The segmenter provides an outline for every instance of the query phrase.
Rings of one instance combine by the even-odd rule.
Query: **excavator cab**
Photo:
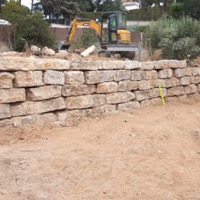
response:
[[[101,26],[102,24],[101,35],[101,42],[105,44],[105,45],[107,44],[126,43],[130,43],[130,31],[126,30],[126,14],[121,12],[111,12],[103,15],[102,17]],[[107,29],[107,31],[103,31],[106,30],[102,27],[106,27]]]

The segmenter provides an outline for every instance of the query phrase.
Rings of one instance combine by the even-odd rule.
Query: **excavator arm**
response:
[[[67,42],[70,47],[70,44],[75,34],[77,27],[87,27],[92,29],[95,30],[96,33],[99,38],[100,38],[101,34],[101,28],[102,28],[100,24],[93,20],[89,20],[76,18],[72,21],[71,26],[71,27],[68,34],[67,38]]]

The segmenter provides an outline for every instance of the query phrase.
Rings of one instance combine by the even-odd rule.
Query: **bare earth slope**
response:
[[[94,119],[87,119],[82,122],[76,127],[60,128],[56,128],[39,132],[35,130],[29,132],[30,136],[25,133],[24,140],[14,141],[10,140],[10,143],[2,144],[4,137],[3,135],[8,133],[1,133],[0,160],[0,200],[100,200],[108,200],[112,199],[119,200],[200,200],[200,101],[196,102],[194,99],[187,102],[173,102],[169,103],[165,106],[159,106],[138,110],[134,110],[128,113],[121,113]],[[17,134],[13,132],[13,138]],[[36,137],[39,133],[41,137]]]

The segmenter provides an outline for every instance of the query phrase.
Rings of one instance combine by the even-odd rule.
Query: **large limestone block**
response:
[[[53,111],[64,109],[66,108],[65,102],[63,98],[60,97],[60,98],[51,99],[42,101],[34,102],[28,101],[21,103],[13,105],[11,105],[11,112],[12,116],[16,116],[27,115],[43,113]]]
[[[8,88],[12,88],[13,86],[13,80],[15,76],[13,74],[5,72],[1,73],[0,74],[0,88],[4,88],[4,89]]]
[[[146,76],[145,76],[147,80],[158,79],[158,72],[154,70],[150,71],[146,71]]]
[[[192,84],[196,84],[200,83],[200,76],[194,76],[196,77],[192,76],[191,78],[191,82]]]
[[[138,89],[139,85],[139,82],[135,81],[126,80],[124,81],[120,81],[119,84],[119,89],[117,90],[122,91],[129,91]]]
[[[15,75],[14,83],[15,87],[26,87],[39,86],[44,85],[43,80],[43,78],[42,71],[30,71],[26,72],[20,71],[18,71],[14,73]]]
[[[62,59],[34,59],[33,62],[34,62],[35,70],[69,70],[70,68],[70,61]]]
[[[96,92],[96,88],[95,85],[64,85],[62,88],[62,96],[74,96],[87,95],[92,94]]]
[[[163,61],[165,66],[166,66],[166,68],[176,69],[180,67],[180,62],[177,60],[165,60]]]
[[[90,70],[93,71],[98,70],[98,64],[97,66],[95,61],[91,62],[92,61],[71,61],[70,66],[72,71],[73,70],[77,70],[86,71]]]
[[[134,99],[135,99],[135,94],[131,92],[117,92],[119,93],[115,93],[107,94],[106,102],[109,104],[115,104],[128,102]]]
[[[44,83],[47,84],[53,84],[64,85],[65,81],[64,73],[59,71],[49,70],[48,70],[44,72]]]
[[[28,88],[27,91],[27,99],[31,101],[37,101],[41,100],[54,98],[62,96],[61,95],[61,86],[55,85],[51,85],[53,86],[45,86],[33,88]]]
[[[186,68],[187,66],[187,60],[182,60],[178,62],[180,63],[179,64],[180,68]]]
[[[117,70],[116,72],[115,70],[114,79],[115,81],[128,80],[130,80],[131,76],[131,71],[129,70]]]
[[[97,68],[100,70],[107,70],[120,69],[124,69],[124,61],[116,60],[118,61],[108,60],[100,60],[93,63],[97,66]]]
[[[155,69],[165,69],[166,67],[163,61],[163,60],[159,61],[154,61],[153,64]]]
[[[105,104],[106,100],[106,96],[105,95],[101,95],[100,94],[96,95],[89,95],[74,97],[67,97],[66,100],[65,99],[67,109],[75,109],[90,108],[100,106],[104,104]]]
[[[84,75],[84,73],[80,71],[71,71],[69,72],[64,72],[65,78],[65,84],[74,85],[79,85],[84,84],[85,80]]]
[[[137,91],[135,92],[136,96],[136,100],[139,101],[145,100],[158,97],[160,96],[160,92],[159,88],[155,88],[155,89],[146,90],[142,91]],[[164,88],[162,89],[163,93],[164,98],[166,95],[166,89]]]
[[[0,104],[0,119],[3,119],[11,117],[10,105],[8,104]]]
[[[40,127],[52,127],[54,122],[55,124],[57,121],[57,116],[55,114],[51,113],[46,113],[44,114],[40,114],[30,115],[19,117],[14,117],[12,118],[13,122],[14,127],[15,126],[18,126],[23,127],[31,125],[36,125]]]
[[[116,109],[116,105],[112,105],[106,104],[101,106],[93,108],[92,107],[92,111],[93,115],[96,115],[106,113],[112,113],[116,112],[117,108]]]
[[[141,69],[146,70],[153,70],[154,68],[154,63],[152,62],[142,62],[141,65]]]
[[[179,86],[177,87],[169,88],[167,91],[167,96],[178,96],[186,94],[185,93],[184,87],[183,86]]]
[[[109,81],[113,81],[114,79],[114,71],[109,71],[109,70],[107,71],[91,71],[85,72],[85,77],[87,85],[88,84],[93,84],[103,82]]]
[[[198,84],[198,90],[200,93],[200,84]]]
[[[159,71],[159,78],[163,79],[170,78],[173,76],[173,70],[171,69],[166,69]]]
[[[118,110],[121,111],[125,111],[135,109],[140,109],[140,103],[136,101],[132,101],[130,102],[129,102],[121,104],[118,105]]]
[[[155,99],[150,99],[142,101],[141,104],[141,108],[143,108],[151,106],[162,105],[162,101],[161,98],[153,98]]]
[[[179,84],[181,85],[185,85],[183,86],[188,85],[191,83],[191,77],[189,77],[185,76],[187,77],[181,77],[179,80]]]
[[[0,103],[11,103],[25,101],[26,99],[25,89],[22,89],[15,88],[11,89],[0,89]]]
[[[191,67],[192,73],[192,75],[195,76],[200,76],[200,68],[198,67],[193,67],[192,69]]]
[[[175,70],[174,73],[175,77],[179,78],[185,76],[191,76],[192,72],[191,73],[191,68],[185,68],[181,69],[179,68]]]
[[[198,92],[198,87],[194,84],[192,84],[185,87],[185,94],[190,94]]]
[[[99,83],[97,86],[97,93],[110,93],[117,92],[118,90],[118,83],[114,82],[105,82],[103,83]]]
[[[146,90],[154,88],[155,82],[154,80],[142,80],[144,81],[139,81],[138,85],[139,83],[139,90]]]
[[[154,87],[157,87],[158,89],[159,85],[159,83],[162,88],[164,87],[165,89],[166,85],[166,80],[164,79],[158,79],[153,81],[154,83]]]
[[[138,71],[134,70],[132,71],[131,80],[137,81],[138,80],[145,80],[146,78],[146,72],[144,71]]]
[[[22,71],[35,70],[35,66],[33,60],[33,59],[21,57],[1,57],[0,66],[0,71],[20,71],[18,70]]]
[[[20,57],[3,57],[1,58],[0,67],[0,71],[30,71],[39,70],[37,71],[44,70],[69,70],[70,68],[70,62],[66,60],[58,59],[39,59]]]
[[[179,79],[178,79],[174,77],[173,77],[169,79],[166,79],[166,86],[167,88],[172,87],[179,86]]]
[[[124,62],[124,69],[136,69],[141,68],[141,62],[128,60]]]

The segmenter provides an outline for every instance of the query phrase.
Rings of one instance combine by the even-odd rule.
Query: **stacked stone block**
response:
[[[6,57],[2,57],[0,61],[0,126],[4,126],[9,125],[13,126],[17,125],[21,126],[31,124],[39,124],[43,126],[46,124],[54,124],[69,125],[79,121],[82,117],[125,110],[137,109],[157,104],[161,104],[160,92],[158,84],[162,87],[164,97],[167,99],[172,97],[192,95],[198,95],[200,91],[200,66],[189,66],[186,61],[166,60],[140,63],[136,61],[71,61],[55,59],[39,59]]]

